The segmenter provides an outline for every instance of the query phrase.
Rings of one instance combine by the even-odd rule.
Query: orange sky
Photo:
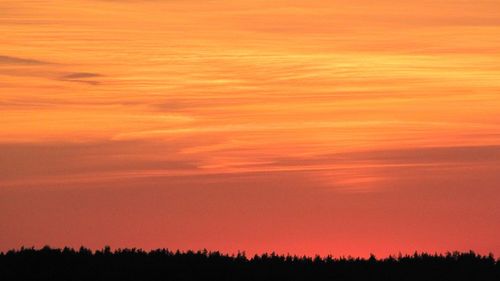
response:
[[[500,255],[500,6],[499,0],[383,0],[379,1],[259,0],[124,0],[89,0],[55,1],[4,0],[0,2],[0,204],[0,250],[23,246],[68,246],[219,249],[225,251],[246,250],[251,253],[267,251],[302,254],[366,255],[371,252],[381,255],[418,251],[472,250]]]

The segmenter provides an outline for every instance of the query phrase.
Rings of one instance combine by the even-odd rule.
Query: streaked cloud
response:
[[[80,72],[73,72],[75,73],[70,73],[63,75],[60,79],[64,81],[77,82],[84,83],[92,85],[98,85],[99,83],[100,82],[94,79],[98,78],[103,76],[101,75],[96,73]]]
[[[0,65],[5,64],[24,65],[35,65],[48,64],[48,62],[41,61],[32,59],[23,58],[7,56],[0,55]]]

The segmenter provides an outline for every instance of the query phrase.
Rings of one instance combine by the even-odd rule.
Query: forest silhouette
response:
[[[173,252],[166,249],[147,251],[139,249],[122,249],[112,250],[108,247],[94,251],[82,247],[76,250],[70,248],[58,249],[46,247],[40,249],[30,248],[23,248],[0,253],[0,280],[83,280],[87,281],[108,280],[215,280],[285,280],[289,281],[298,280],[382,280],[387,281],[396,280],[400,281],[407,280],[470,280],[474,281],[489,280],[500,280],[500,260],[496,260],[493,255],[483,256],[473,252],[437,254],[416,253],[412,255],[402,255],[379,259],[372,255],[368,258],[338,257],[315,257],[266,254],[247,257],[244,252],[231,255],[218,252],[200,251]]]

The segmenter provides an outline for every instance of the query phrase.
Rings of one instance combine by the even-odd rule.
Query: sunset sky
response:
[[[122,0],[0,0],[0,251],[23,246],[121,247],[220,250],[229,253],[245,249],[249,254],[273,251],[280,253],[365,256],[372,252],[379,256],[417,251],[442,252],[453,250],[500,253],[500,0]]]

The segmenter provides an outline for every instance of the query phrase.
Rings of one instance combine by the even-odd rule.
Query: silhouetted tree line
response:
[[[429,254],[423,253],[378,259],[374,255],[367,259],[347,257],[337,258],[330,257],[302,257],[271,254],[256,255],[250,258],[246,257],[245,252],[234,255],[229,255],[218,252],[201,251],[173,252],[165,249],[153,250],[148,252],[140,249],[120,249],[112,251],[108,246],[101,250],[93,251],[82,247],[78,251],[70,248],[58,249],[45,247],[41,249],[25,248],[0,253],[0,280],[76,280],[89,281],[108,280],[133,281],[150,280],[173,280],[178,281],[205,280],[209,281],[230,280],[285,280],[289,281],[300,280],[358,280],[367,281],[372,280],[397,281],[412,280],[426,281],[467,280],[475,281],[488,280],[500,280],[500,260],[495,260],[494,255],[484,256],[472,252],[464,253]]]

